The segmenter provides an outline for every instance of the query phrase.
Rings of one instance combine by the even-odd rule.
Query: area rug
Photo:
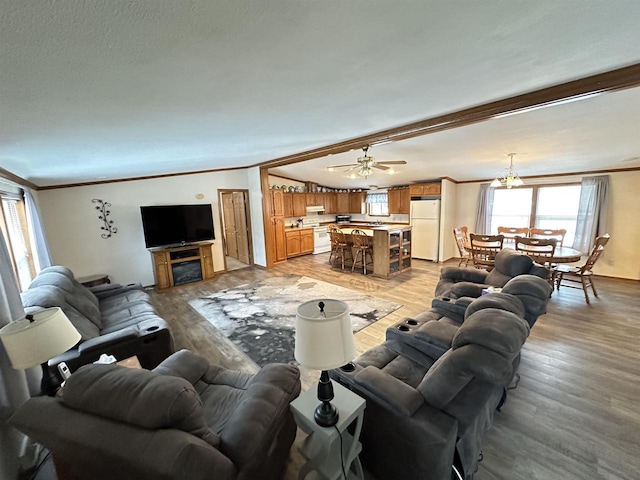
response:
[[[243,285],[191,300],[189,304],[241,350],[260,366],[275,362],[295,362],[294,353],[295,317],[297,308],[301,303],[311,300],[324,298],[337,299],[346,302],[349,307],[354,333],[401,307],[401,305],[315,279],[292,274],[283,276],[273,277],[257,283]]]

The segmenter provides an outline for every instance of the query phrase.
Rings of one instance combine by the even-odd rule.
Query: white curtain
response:
[[[494,189],[490,187],[490,183],[485,183],[480,185],[477,202],[476,216],[474,233],[479,234],[491,234],[491,217],[494,199]]]
[[[603,176],[583,177],[582,182],[574,242],[572,247],[588,255],[594,244],[596,237],[606,233],[606,220],[608,204],[608,183],[609,177],[605,175]]]
[[[27,218],[32,236],[32,249],[36,266],[38,272],[43,269],[52,265],[50,253],[42,225],[40,213],[34,198],[33,194],[30,189],[24,188],[24,194]]]
[[[0,450],[2,454],[2,460],[0,464],[0,479],[16,478],[18,465],[18,460],[21,450],[22,435],[6,424],[7,420],[23,402],[29,398],[27,382],[24,370],[17,370],[12,367],[3,345],[0,341]],[[11,266],[11,262],[2,232],[0,232],[0,328],[13,321],[18,320],[24,317],[24,313],[15,276]]]
[[[388,201],[388,196],[387,192],[378,192],[374,193],[367,193],[366,198],[366,203],[387,203]]]

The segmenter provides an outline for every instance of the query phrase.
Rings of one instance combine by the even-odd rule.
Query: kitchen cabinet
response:
[[[293,215],[291,216],[297,217],[301,217],[306,216],[306,193],[292,193],[293,207]]]
[[[409,186],[410,196],[439,196],[441,193],[441,182],[431,182],[429,183],[414,184]]]
[[[313,229],[307,229],[289,228],[285,230],[286,246],[286,254],[287,258],[312,253],[314,248],[314,240],[313,235],[314,233]]]
[[[388,204],[389,214],[409,214],[410,210],[410,196],[408,187],[393,189],[388,190]]]
[[[275,252],[275,261],[278,262],[286,260],[287,256],[286,250],[285,227],[285,223],[284,216],[273,216],[272,221],[274,226]]]
[[[362,214],[366,213],[366,205],[365,201],[366,197],[366,192],[351,192],[347,195],[349,195],[349,213],[356,214]]]
[[[350,212],[350,194],[345,192],[336,193],[336,213],[342,214],[346,214]]]
[[[325,209],[325,214],[333,214],[338,213],[336,210],[336,195],[338,194],[331,192],[333,193],[324,193],[323,196],[324,200],[323,204]]]
[[[321,193],[306,193],[306,206],[315,206],[322,205],[323,199],[323,194]]]
[[[293,193],[284,193],[283,196],[284,216],[288,218],[294,216],[293,207]]]
[[[284,193],[283,196],[284,211],[284,215],[286,218],[297,217],[302,217],[306,215],[306,194],[302,193]]]
[[[276,189],[271,189],[272,201],[272,216],[284,216],[284,191]]]

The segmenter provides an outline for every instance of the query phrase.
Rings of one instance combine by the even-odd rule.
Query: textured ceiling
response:
[[[30,2],[0,0],[0,166],[40,186],[250,165],[425,118],[640,62],[639,1],[628,1],[427,1],[249,1],[173,0],[99,1],[45,0]],[[632,126],[638,123],[640,96],[636,89],[381,146],[370,152],[380,160],[404,159],[410,162],[394,181],[444,176],[460,179],[486,178],[488,170],[501,172],[512,150],[521,175],[529,175],[638,165],[638,161],[620,162],[640,154]],[[329,163],[351,163],[354,153],[284,168],[291,176],[315,168],[321,176]]]

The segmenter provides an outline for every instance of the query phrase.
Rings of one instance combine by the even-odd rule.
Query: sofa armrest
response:
[[[359,388],[367,392],[368,396],[376,398],[380,404],[381,403],[390,407],[390,411],[403,415],[409,416],[413,415],[424,402],[422,395],[415,389],[396,378],[383,372],[378,368],[371,366],[367,366],[354,377],[354,381]]]
[[[455,282],[461,282],[461,281],[477,283],[484,283],[489,272],[474,268],[450,267],[444,267],[441,271],[440,278],[454,281]]]
[[[236,478],[237,471],[230,459],[204,441],[186,432],[170,429],[151,430],[115,421],[66,407],[58,399],[50,397],[35,397],[26,402],[8,422],[16,428],[43,445],[51,449],[55,460],[63,463],[70,478],[133,478],[146,480],[187,478],[197,480],[203,480],[213,478],[226,480]]]
[[[155,368],[154,372],[164,375],[169,375],[179,377],[184,379],[195,385],[197,381],[201,379],[209,367],[208,361],[203,357],[185,349],[183,349],[171,355]]]
[[[125,285],[117,284],[106,284],[90,287],[89,290],[99,299],[104,299],[114,295],[133,290],[143,290],[142,285],[138,283],[133,283]]]
[[[432,300],[432,309],[441,315],[450,317],[461,323],[464,319],[465,312],[470,303],[475,300],[475,298],[464,296],[456,299],[448,297],[437,297]]]

